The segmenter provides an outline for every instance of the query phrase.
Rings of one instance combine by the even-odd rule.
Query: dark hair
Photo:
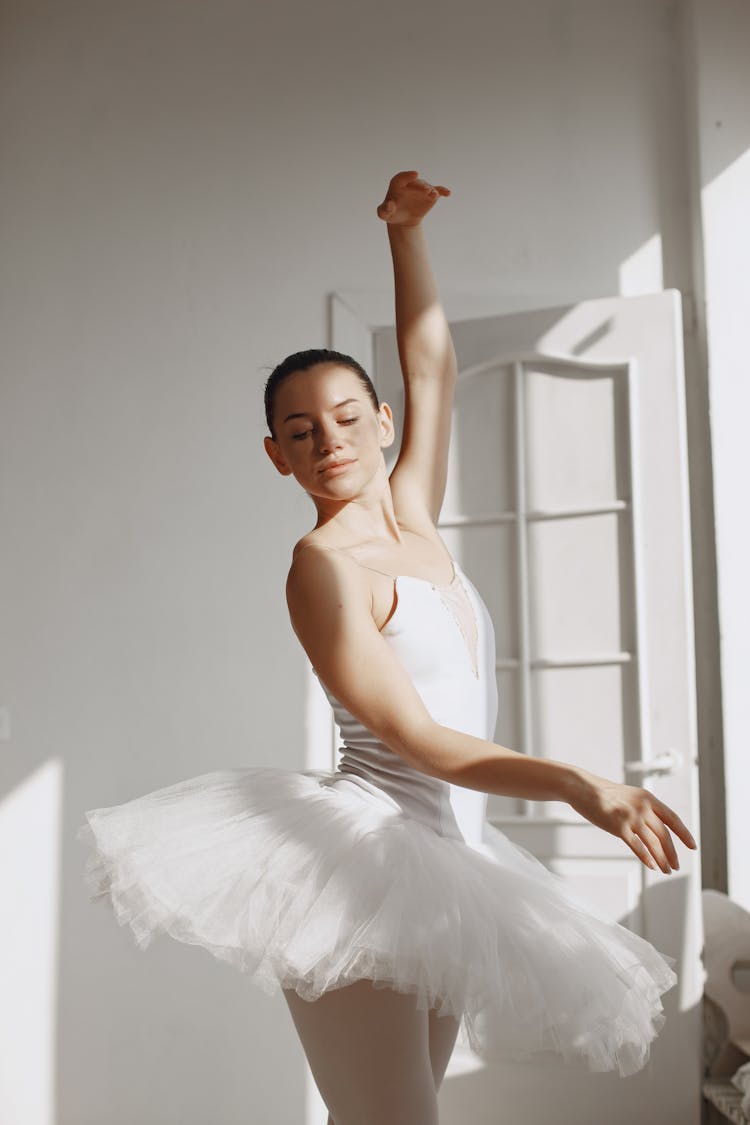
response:
[[[362,366],[351,356],[327,348],[317,348],[297,352],[288,356],[274,368],[265,385],[264,398],[266,420],[272,439],[277,440],[273,425],[273,415],[278,387],[283,380],[296,372],[306,370],[320,363],[335,363],[349,368],[358,376],[369,396],[377,413],[380,404],[372,381]]]

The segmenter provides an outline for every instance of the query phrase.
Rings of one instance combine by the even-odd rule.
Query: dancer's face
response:
[[[283,380],[277,392],[274,413],[275,442],[269,436],[264,439],[266,451],[282,475],[293,475],[311,496],[342,500],[357,495],[384,465],[382,449],[390,446],[394,438],[392,414],[388,403],[381,403],[377,413],[363,383],[350,368],[333,363],[324,363],[292,375]],[[327,465],[348,460],[348,465],[333,471],[323,471]]]

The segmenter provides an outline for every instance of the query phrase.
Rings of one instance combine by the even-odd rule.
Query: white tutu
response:
[[[623,1077],[642,1068],[665,1017],[659,996],[676,984],[675,961],[626,928],[603,917],[572,893],[563,880],[488,823],[481,848],[447,836],[385,804],[368,802],[346,787],[321,783],[332,773],[264,767],[214,770],[116,806],[88,811],[76,837],[91,847],[84,876],[94,898],[107,895],[120,925],[128,925],[141,949],[162,931],[183,942],[197,945],[249,975],[269,994],[290,987],[307,1000],[360,979],[415,995],[418,1007],[462,1018],[459,1040],[484,1059],[527,1060],[543,1049],[596,1071],[618,1069]]]

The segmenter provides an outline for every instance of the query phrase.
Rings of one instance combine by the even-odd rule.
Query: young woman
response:
[[[564,762],[531,758],[492,742],[497,714],[494,635],[490,616],[474,584],[450,555],[436,527],[445,487],[457,360],[429,262],[422,221],[440,197],[451,193],[407,171],[394,175],[377,215],[386,223],[394,266],[398,346],[405,387],[405,420],[398,462],[388,476],[382,451],[395,440],[392,412],[354,358],[323,349],[292,354],[273,371],[265,388],[268,454],[279,473],[293,476],[316,506],[316,526],[296,544],[285,590],[293,626],[334,709],[345,743],[337,770],[300,772],[269,766],[214,771],[113,807],[90,810],[77,835],[91,846],[86,877],[95,895],[107,895],[121,924],[127,923],[142,948],[159,932],[201,946],[252,976],[267,992],[282,990],[319,1089],[330,1111],[329,1125],[432,1125],[438,1121],[437,1093],[459,1032],[480,1055],[526,1058],[545,1048],[592,1068],[629,1074],[643,1066],[664,1018],[660,996],[677,982],[672,959],[572,894],[563,880],[482,818],[487,793],[567,802],[593,824],[620,838],[645,865],[667,872],[680,866],[670,829],[691,849],[696,843],[677,814],[647,790],[611,781]]]

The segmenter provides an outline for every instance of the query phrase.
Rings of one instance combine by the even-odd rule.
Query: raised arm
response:
[[[378,215],[387,225],[394,275],[397,344],[405,390],[405,413],[400,453],[389,479],[397,514],[415,523],[427,512],[432,522],[437,523],[445,492],[454,390],[457,371],[455,352],[445,312],[439,296],[430,260],[422,220],[441,196],[451,195],[449,189],[441,185],[434,186],[419,178],[416,171],[399,172],[391,179],[386,197],[377,210]]]

